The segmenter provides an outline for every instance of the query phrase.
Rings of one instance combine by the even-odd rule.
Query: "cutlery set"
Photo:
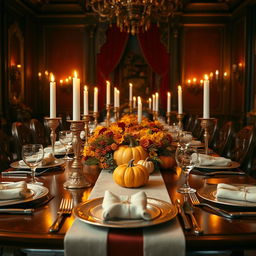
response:
[[[182,205],[179,199],[176,200],[176,205],[178,209],[178,212],[180,215],[184,224],[184,229],[187,230],[191,230],[191,228],[193,228],[193,232],[197,235],[201,234],[203,233],[203,229],[199,226],[197,221],[194,216],[194,212],[193,207],[188,201],[184,201],[184,202]],[[189,221],[188,218],[189,215],[191,221],[191,225]]]

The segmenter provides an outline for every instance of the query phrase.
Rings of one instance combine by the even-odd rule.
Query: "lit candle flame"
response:
[[[128,84],[130,85],[128,86],[133,87],[133,84],[131,83]]]
[[[169,91],[167,94],[170,98],[171,94]]]
[[[209,80],[209,78],[207,74],[205,74],[204,77],[205,80]]]
[[[96,87],[94,87],[94,91],[97,92],[98,92],[98,88]]]
[[[51,78],[51,82],[54,82],[55,80],[55,78],[52,72],[50,76]]]
[[[178,85],[178,91],[182,91],[182,89],[181,85]]]
[[[75,69],[74,74],[74,78],[77,78],[77,71]]]

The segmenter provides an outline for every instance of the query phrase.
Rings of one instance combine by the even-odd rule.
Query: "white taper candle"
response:
[[[178,89],[178,114],[183,114],[183,110],[182,95],[182,88],[179,84]]]
[[[209,80],[207,75],[205,75],[203,95],[203,118],[207,119],[210,118],[209,101],[210,101],[209,98],[210,95]]]
[[[52,75],[51,73],[50,91],[50,118],[56,118],[56,83],[54,77],[53,73]]]
[[[89,109],[88,104],[88,87],[86,86],[84,86],[84,115],[89,115],[89,110],[88,107]]]
[[[96,86],[94,89],[94,113],[97,112],[98,112],[98,89]]]
[[[78,72],[74,71],[73,84],[73,120],[75,121],[79,121],[80,119],[80,80],[81,79],[77,78],[77,73]]]
[[[167,112],[171,112],[171,93],[169,92],[167,92]]]

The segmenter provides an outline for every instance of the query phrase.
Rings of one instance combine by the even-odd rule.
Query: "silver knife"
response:
[[[28,209],[12,208],[1,208],[0,211],[0,213],[11,214],[26,214],[28,215],[33,214],[34,210],[35,209]]]
[[[186,215],[185,214],[183,208],[181,207],[180,200],[178,199],[176,199],[176,205],[178,209],[178,211],[182,218],[184,225],[184,229],[186,230],[190,230],[191,228],[191,226]]]
[[[223,175],[246,175],[246,173],[245,172],[237,171],[221,171],[207,172],[203,172],[198,170],[194,170],[193,173],[196,174],[207,176]]]
[[[256,217],[256,212],[229,212],[230,216],[230,218],[234,218],[245,217]]]

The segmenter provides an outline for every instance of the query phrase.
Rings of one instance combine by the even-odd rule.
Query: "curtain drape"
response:
[[[169,88],[169,81],[170,57],[165,46],[162,44],[160,36],[161,36],[159,30],[157,26],[152,24],[150,28],[147,32],[141,33],[138,34],[138,39],[144,56],[146,60],[154,72],[155,72],[161,77],[160,84],[160,95],[161,107],[166,108],[167,102],[166,98],[167,98],[166,94]]]
[[[105,91],[106,85],[106,80],[108,80],[111,72],[113,71],[118,64],[123,54],[124,49],[125,49],[128,37],[128,34],[124,32],[120,32],[120,30],[114,25],[108,29],[106,42],[101,48],[100,52],[97,56],[97,84],[99,88],[99,109],[103,108],[105,102],[106,90]]]

